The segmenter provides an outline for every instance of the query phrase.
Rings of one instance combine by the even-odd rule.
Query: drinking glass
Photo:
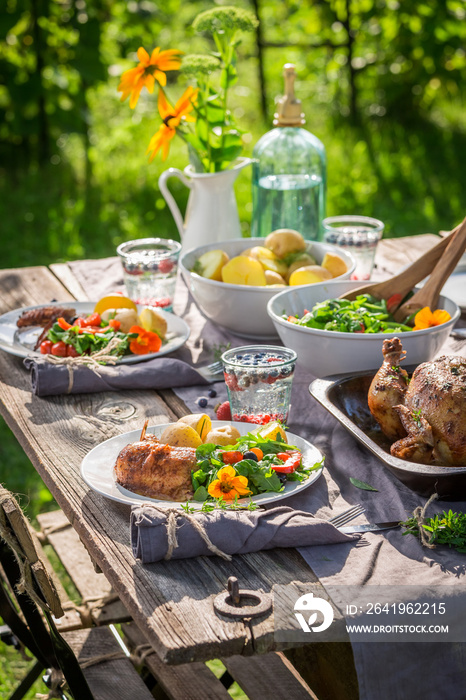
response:
[[[152,238],[146,238],[137,240],[128,241],[118,246],[117,251],[122,263],[124,274],[124,282],[127,296],[137,303],[142,305],[160,307],[168,311],[172,310],[176,279],[178,259],[181,247],[180,243],[170,239]]]
[[[233,421],[240,421],[261,424],[265,424],[273,420],[286,422],[290,407],[291,386],[297,358],[297,354],[293,350],[281,347],[262,345],[252,345],[231,349],[222,354],[222,361]]]
[[[350,278],[354,280],[369,280],[372,272],[377,245],[382,236],[384,228],[384,223],[374,218],[362,216],[335,216],[326,218],[322,222],[325,242],[344,248],[354,256],[356,263],[356,267]]]

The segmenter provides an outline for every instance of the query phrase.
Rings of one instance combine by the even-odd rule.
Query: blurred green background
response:
[[[224,3],[195,0],[5,0],[0,5],[0,212],[3,267],[38,265],[73,259],[113,255],[118,244],[127,239],[149,236],[177,237],[176,226],[156,184],[160,173],[169,166],[183,168],[188,162],[184,144],[175,140],[165,164],[158,157],[149,165],[145,153],[150,138],[157,128],[156,99],[144,90],[136,110],[121,102],[117,90],[120,73],[134,65],[138,46],[176,48],[191,54],[214,50],[206,37],[193,35],[192,21],[199,12]],[[307,118],[307,127],[326,145],[328,160],[328,215],[351,213],[376,216],[386,222],[385,237],[432,232],[452,227],[464,217],[466,206],[466,122],[463,85],[466,78],[466,8],[462,0],[256,0],[235,3],[256,13],[261,21],[256,34],[246,35],[239,49],[238,82],[232,91],[232,109],[237,123],[244,131],[245,155],[251,155],[254,144],[272,125],[275,98],[282,92],[282,67],[292,61],[297,71],[296,91]],[[4,423],[0,427],[0,481],[22,496],[22,503],[32,518],[43,509],[57,507]],[[238,177],[236,192],[244,235],[248,235],[251,215],[250,168]],[[8,689],[17,670],[3,652],[0,657],[0,694]],[[173,72],[169,77],[169,93],[177,98],[187,85]],[[175,179],[170,184],[183,212],[188,191]]]

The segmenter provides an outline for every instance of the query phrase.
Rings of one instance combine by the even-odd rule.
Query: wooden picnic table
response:
[[[130,545],[129,522],[129,507],[106,499],[90,490],[80,476],[81,459],[97,444],[119,434],[140,428],[147,417],[152,425],[172,422],[189,411],[172,392],[134,391],[59,396],[39,398],[31,393],[30,378],[19,358],[0,352],[0,385],[1,413],[34,466],[73,526],[93,559],[103,572],[162,661],[172,665],[238,655],[253,655],[286,648],[288,644],[275,642],[273,616],[245,621],[237,621],[221,617],[213,611],[213,597],[224,590],[229,576],[237,576],[242,588],[269,592],[274,585],[295,582],[314,585],[317,596],[320,584],[310,568],[295,550],[285,549],[235,556],[230,563],[214,556],[144,565],[134,558]],[[56,300],[67,302],[86,300],[86,292],[74,277],[69,264],[0,270],[1,290],[0,313],[21,307]],[[385,278],[417,257],[439,239],[430,235],[382,241],[378,249],[376,278]]]

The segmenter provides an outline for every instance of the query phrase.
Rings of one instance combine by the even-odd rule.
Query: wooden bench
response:
[[[13,496],[0,485],[0,500],[1,568],[0,575],[2,615],[15,636],[36,658],[36,662],[19,689],[12,694],[16,698],[21,698],[43,671],[48,670],[52,691],[56,693],[66,680],[76,700],[112,700],[116,697],[126,700],[149,700],[153,697],[114,635],[109,628],[83,628],[60,635],[54,621],[63,616],[63,607],[69,600],[53,571],[49,561],[36,535]]]
[[[197,662],[170,667],[159,660],[157,655],[147,643],[143,634],[133,622],[125,622],[129,617],[121,602],[108,603],[96,609],[92,609],[92,600],[104,599],[112,595],[111,587],[105,577],[97,572],[78,536],[61,511],[54,511],[38,516],[43,541],[47,541],[53,547],[83,600],[88,600],[90,611],[87,617],[97,625],[107,624],[111,621],[123,623],[121,627],[125,642],[135,657],[141,661],[141,667],[146,667],[156,682],[155,698],[169,698],[173,700],[227,700],[231,698],[226,688],[235,680],[250,700],[317,700],[316,696],[282,653],[270,653],[260,656],[247,657],[237,656],[221,659],[228,672],[219,680],[205,663]],[[75,621],[71,611],[67,611],[66,617],[57,622],[61,629],[69,629]]]

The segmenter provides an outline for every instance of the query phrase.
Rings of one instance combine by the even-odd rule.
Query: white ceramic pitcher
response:
[[[231,169],[215,173],[196,173],[190,164],[182,171],[176,168],[170,168],[161,174],[158,181],[159,187],[171,211],[179,232],[183,251],[209,243],[241,237],[241,231],[234,189],[234,183],[240,170],[250,164],[252,160],[248,158],[240,158]],[[175,199],[168,188],[167,182],[170,177],[176,177],[191,190],[189,197],[184,221]]]

